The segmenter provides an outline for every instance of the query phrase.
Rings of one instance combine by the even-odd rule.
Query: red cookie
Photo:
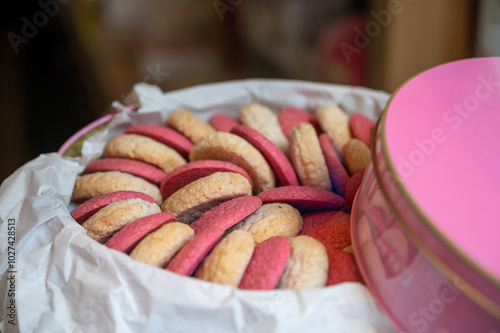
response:
[[[178,152],[184,157],[187,158],[190,150],[194,144],[190,140],[181,134],[176,131],[166,127],[156,125],[144,124],[140,124],[131,126],[126,129],[125,133],[130,134],[136,134],[146,136],[164,144],[174,149]]]
[[[324,156],[325,160],[329,173],[332,184],[332,190],[337,194],[344,197],[345,193],[345,188],[347,183],[349,179],[349,175],[340,160],[338,156],[335,148],[328,135],[324,133],[319,136],[319,140],[320,146]]]
[[[145,236],[161,227],[163,225],[167,223],[176,221],[175,217],[171,214],[167,212],[160,213],[151,215],[138,219],[127,225],[112,236],[104,245],[108,247],[125,253],[129,253]]]
[[[337,210],[343,210],[347,209],[347,205],[344,199],[338,195],[326,190],[318,188],[305,186],[282,186],[262,192],[258,196],[262,201],[263,203],[280,202],[286,203],[294,207],[303,213],[312,211]]]
[[[186,185],[199,179],[210,175],[216,172],[231,172],[238,173],[244,176],[250,183],[252,186],[252,180],[246,171],[242,168],[230,162],[214,160],[202,160],[188,163],[177,168],[168,174],[161,182],[160,189],[163,198],[167,198],[178,190]]]
[[[298,179],[290,162],[280,149],[273,143],[259,132],[245,125],[239,125],[231,129],[231,133],[236,134],[247,141],[259,150],[259,151],[265,158],[273,170],[273,171],[276,176],[279,186],[299,185]]]
[[[290,252],[290,243],[286,237],[282,236],[276,236],[267,239],[256,246],[250,261],[239,285],[239,288],[243,289],[266,290],[274,289],[277,285],[286,267]]]
[[[326,286],[329,286],[344,282],[359,282],[363,283],[363,280],[356,262],[354,255],[350,253],[344,251],[332,250],[327,252],[329,262],[328,277]]]
[[[203,213],[197,220],[190,224],[190,227],[195,231],[195,235],[202,232],[207,229],[215,228],[216,227],[226,230],[233,226],[240,221],[245,218],[259,208],[262,204],[261,199],[255,196],[243,196],[225,202]]]
[[[70,215],[80,224],[82,224],[93,215],[102,208],[113,202],[121,200],[125,200],[135,198],[143,199],[152,203],[156,203],[156,201],[150,196],[140,192],[132,191],[117,191],[110,193],[106,194],[94,197],[95,198],[90,199],[79,205],[71,211]]]
[[[225,230],[220,228],[211,228],[196,234],[179,252],[169,263],[166,267],[167,270],[183,275],[188,276],[192,275],[201,262],[224,234]]]
[[[327,250],[341,250],[350,245],[351,244],[350,225],[350,215],[343,212],[330,211],[332,212],[317,212],[303,215],[303,227],[299,234],[300,235],[306,235],[314,238],[321,242],[325,246]]]
[[[240,123],[234,118],[230,116],[223,114],[215,114],[209,118],[209,122],[217,131],[228,132],[234,127],[240,125]]]
[[[321,133],[320,127],[318,122],[314,115],[311,113],[301,109],[293,107],[285,107],[279,112],[278,119],[281,127],[285,135],[288,136],[289,133],[293,128],[301,123],[306,122],[312,124],[318,134]]]
[[[354,137],[366,144],[369,148],[370,146],[372,134],[375,123],[369,118],[359,113],[355,113],[350,117],[349,122],[349,126],[352,132]]]
[[[164,171],[150,164],[137,160],[122,158],[102,158],[89,163],[85,171],[86,173],[90,173],[110,171],[118,171],[131,174],[142,178],[148,181],[158,185],[160,184],[162,179],[167,175]]]
[[[349,180],[346,185],[345,196],[347,202],[350,208],[351,207],[352,207],[353,202],[358,190],[360,186],[364,175],[365,169],[362,169],[354,174]]]

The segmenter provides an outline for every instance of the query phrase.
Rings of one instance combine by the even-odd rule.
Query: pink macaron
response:
[[[150,164],[137,160],[122,158],[104,158],[92,161],[87,167],[85,171],[86,173],[90,173],[110,171],[118,171],[131,174],[142,178],[152,183],[159,185],[161,181],[167,174],[162,170]]]
[[[344,212],[332,211],[327,212],[317,212],[303,215],[303,225],[302,229],[299,233],[299,235],[306,235],[315,238],[323,244],[327,250],[341,250],[350,245],[351,245],[350,222],[350,215]]]
[[[134,191],[118,191],[98,196],[88,200],[74,208],[70,214],[77,223],[82,224],[93,215],[102,208],[115,201],[137,198],[153,203],[157,203],[152,197],[143,193]]]
[[[232,172],[240,174],[247,178],[251,185],[253,184],[251,179],[247,172],[242,168],[230,162],[214,160],[201,160],[188,163],[177,168],[168,174],[161,182],[160,189],[163,198],[167,198],[178,190],[186,185],[199,179],[210,175],[216,172]]]
[[[179,252],[169,263],[166,267],[167,270],[183,275],[188,276],[192,275],[201,262],[215,245],[222,237],[225,231],[224,229],[215,227],[216,228],[206,229],[201,232],[195,234],[195,235]]]
[[[190,150],[194,144],[190,140],[183,135],[176,131],[166,127],[156,125],[144,124],[140,124],[131,126],[126,129],[125,133],[130,134],[136,134],[145,136],[151,138],[168,146],[172,148],[178,152],[187,159]]]
[[[263,203],[280,202],[286,203],[294,207],[302,213],[314,211],[337,210],[347,210],[347,205],[344,199],[338,195],[326,190],[318,188],[306,186],[282,186],[262,192],[258,196],[262,201]]]
[[[190,225],[196,234],[215,227],[226,230],[233,226],[240,221],[248,216],[256,210],[262,205],[262,201],[259,197],[253,196],[244,196],[229,200],[205,212],[196,220],[192,223]]]
[[[234,127],[240,125],[240,123],[234,118],[225,114],[214,114],[216,115],[212,115],[209,119],[209,122],[217,131],[228,132]]]
[[[276,236],[267,239],[256,246],[251,259],[241,280],[239,285],[239,289],[271,290],[276,287],[286,267],[290,252],[290,243],[287,237],[281,236]]]
[[[330,138],[324,133],[319,136],[319,143],[327,166],[331,181],[332,185],[332,190],[337,194],[344,197],[345,193],[345,188],[348,181],[350,177],[338,156],[335,148]]]
[[[306,122],[312,124],[318,134],[321,133],[320,127],[318,122],[315,116],[311,113],[305,110],[289,106],[284,108],[280,110],[278,117],[279,122],[282,129],[287,137],[292,129],[301,123]]]
[[[347,202],[350,208],[351,207],[352,207],[353,202],[358,190],[360,186],[364,175],[365,169],[362,169],[354,174],[349,180],[346,185],[345,196]]]
[[[355,113],[350,117],[349,122],[349,126],[354,137],[366,144],[369,148],[370,146],[373,129],[375,125],[374,121],[364,115],[359,113]]]
[[[292,186],[299,185],[298,179],[292,165],[288,159],[278,147],[263,135],[257,131],[245,125],[239,125],[231,129],[231,133],[239,136],[247,141],[260,151],[267,161],[273,170],[273,171],[276,176],[279,186]]]
[[[104,245],[108,247],[128,254],[145,236],[161,227],[163,225],[167,223],[176,221],[175,217],[170,213],[166,212],[151,215],[135,220],[134,222],[130,223],[113,235]]]

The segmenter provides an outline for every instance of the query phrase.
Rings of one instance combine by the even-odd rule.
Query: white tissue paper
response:
[[[392,324],[376,305],[367,288],[359,283],[346,283],[321,289],[298,291],[287,290],[261,291],[247,291],[181,276],[131,259],[128,255],[110,249],[86,236],[84,229],[72,219],[69,213],[75,205],[69,203],[75,179],[89,161],[99,157],[106,143],[112,135],[122,132],[129,125],[139,123],[163,124],[169,111],[184,108],[189,109],[205,120],[214,112],[237,116],[240,107],[255,100],[277,110],[286,105],[312,110],[323,104],[334,103],[342,106],[348,113],[361,112],[374,119],[382,112],[389,97],[386,93],[362,88],[283,80],[244,80],[199,86],[163,94],[155,85],[139,84],[134,87],[142,105],[138,113],[122,110],[116,114],[106,130],[93,136],[84,143],[81,158],[65,158],[56,153],[44,154],[22,166],[0,186],[0,266],[1,332],[269,332],[395,332]]]

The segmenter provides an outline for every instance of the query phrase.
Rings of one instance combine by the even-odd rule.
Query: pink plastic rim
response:
[[[68,148],[76,141],[84,135],[96,128],[109,121],[114,117],[115,113],[111,113],[104,116],[92,122],[81,129],[74,134],[62,145],[58,151],[58,154],[63,155]]]

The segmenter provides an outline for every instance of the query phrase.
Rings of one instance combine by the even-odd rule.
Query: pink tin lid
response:
[[[393,96],[384,114],[382,136],[385,144],[387,164],[395,179],[395,183],[424,226],[414,230],[426,246],[450,269],[474,287],[474,278],[462,275],[476,275],[490,285],[498,292],[500,284],[500,64],[500,58],[475,58],[445,64],[423,72],[407,81]],[[440,242],[426,241],[425,232],[432,233]],[[492,290],[486,286],[483,290],[487,296]],[[493,303],[500,304],[498,297],[493,295]],[[459,267],[464,263],[473,273]]]

